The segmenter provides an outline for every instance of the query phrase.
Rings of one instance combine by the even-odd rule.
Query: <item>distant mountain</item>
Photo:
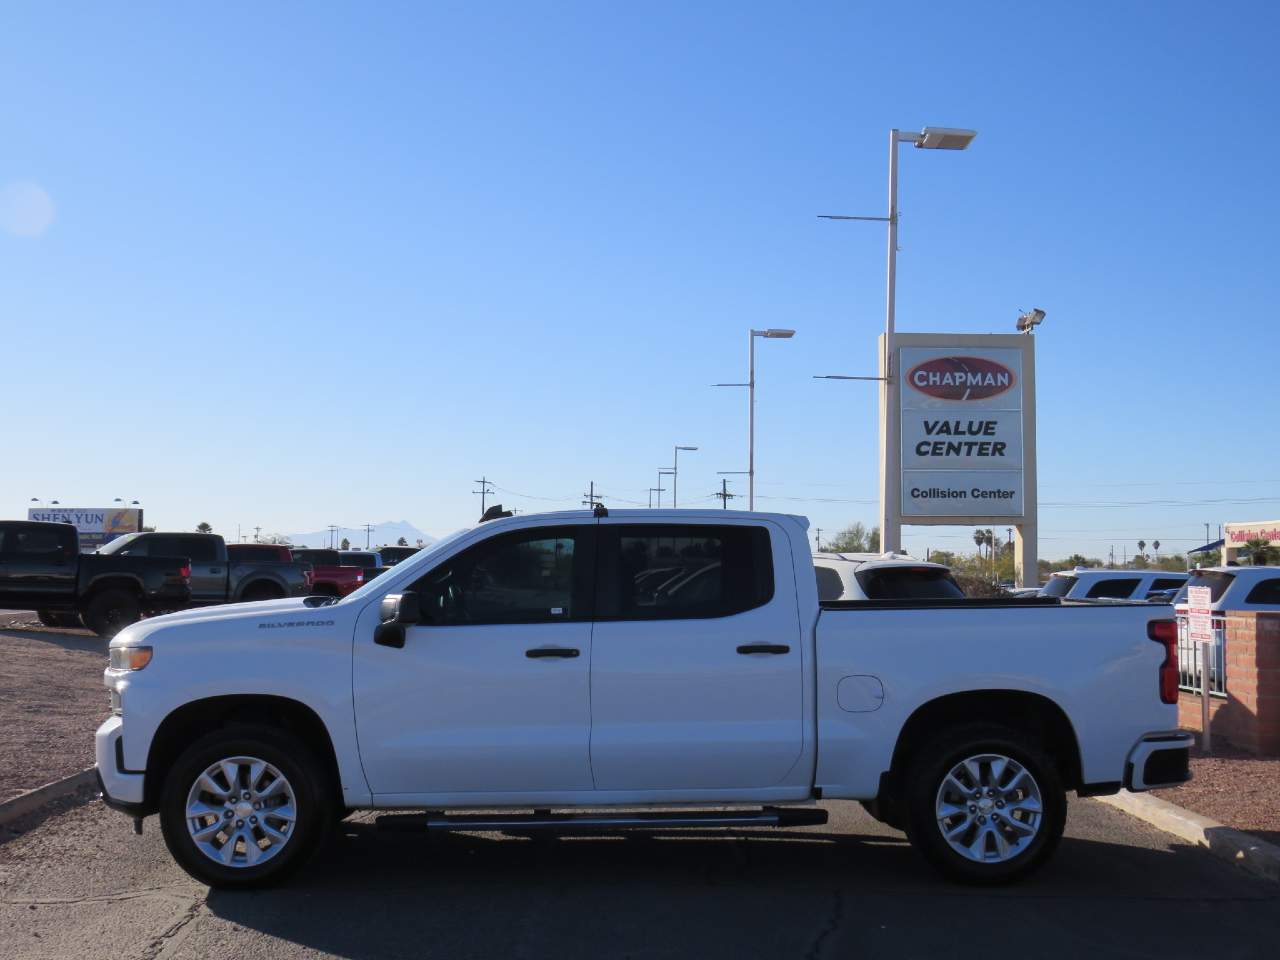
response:
[[[326,547],[335,543],[340,544],[343,538],[349,539],[351,549],[363,549],[367,542],[372,547],[396,544],[402,536],[411,546],[432,544],[436,540],[404,520],[396,522],[388,521],[373,525],[366,540],[366,529],[339,527],[335,535],[327,530],[305,533],[288,534],[289,541],[294,545],[317,548]]]

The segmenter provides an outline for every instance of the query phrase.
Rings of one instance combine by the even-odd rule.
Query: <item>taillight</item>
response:
[[[179,576],[184,580],[189,580],[191,573],[190,563],[179,567]]]
[[[1165,656],[1158,673],[1158,682],[1161,701],[1167,704],[1176,704],[1178,700],[1179,674],[1177,645],[1178,635],[1177,621],[1173,619],[1150,620],[1147,627],[1148,638],[1164,646]]]
[[[357,584],[362,584],[364,580],[364,576],[362,572],[358,572],[355,578]]]

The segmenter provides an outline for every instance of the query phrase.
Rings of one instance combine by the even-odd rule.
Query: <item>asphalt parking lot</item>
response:
[[[854,803],[832,802],[829,825],[781,832],[712,831],[568,839],[529,839],[489,834],[418,837],[376,831],[366,814],[353,819],[289,887],[254,893],[212,892],[188,879],[170,860],[153,817],[141,838],[131,835],[127,820],[93,801],[47,817],[26,832],[0,841],[0,956],[7,958],[362,958],[949,957],[1274,957],[1280,938],[1280,887],[1253,878],[1111,808],[1089,801],[1074,801],[1063,847],[1044,872],[1018,886],[988,891],[952,886],[930,874],[900,836],[874,823]]]

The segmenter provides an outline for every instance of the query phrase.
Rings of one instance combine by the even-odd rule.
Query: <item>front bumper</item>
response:
[[[111,716],[99,727],[95,735],[95,756],[98,781],[103,794],[104,803],[109,807],[134,815],[139,815],[144,799],[145,773],[124,770],[123,759],[123,722],[120,716]]]
[[[1177,785],[1193,778],[1189,766],[1190,747],[1194,744],[1194,735],[1181,731],[1147,734],[1131,750],[1126,763],[1124,785],[1128,789],[1136,792]]]

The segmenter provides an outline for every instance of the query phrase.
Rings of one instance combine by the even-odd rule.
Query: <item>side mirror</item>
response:
[[[405,644],[407,626],[420,624],[420,610],[417,592],[407,591],[400,594],[390,594],[383,598],[380,607],[380,623],[375,629],[374,642],[380,645],[397,648],[403,648]]]

